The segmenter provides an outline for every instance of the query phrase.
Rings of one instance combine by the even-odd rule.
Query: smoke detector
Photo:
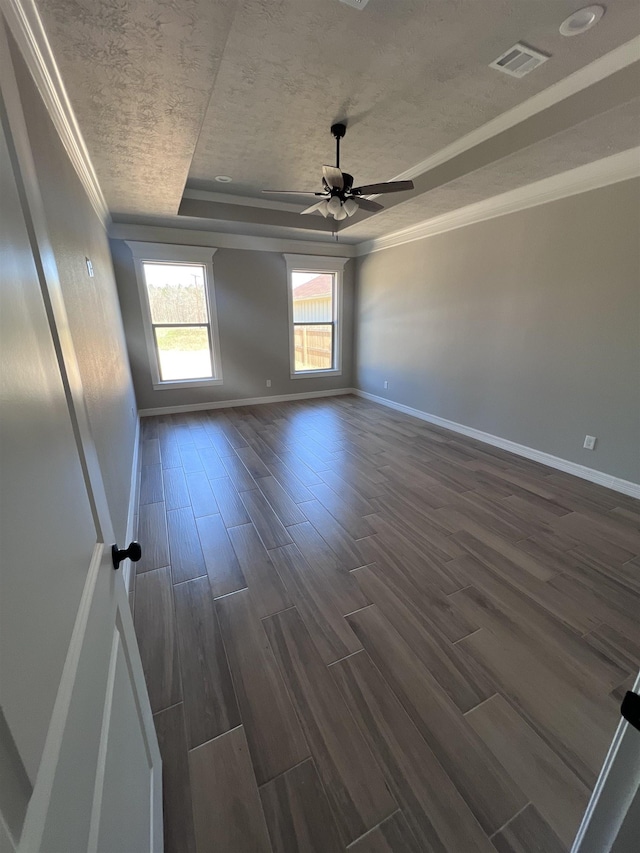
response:
[[[517,43],[491,63],[489,66],[497,70],[518,78],[523,77],[548,60],[549,57],[521,43]]]
[[[367,4],[370,0],[339,0],[343,3],[357,9],[362,10]]]

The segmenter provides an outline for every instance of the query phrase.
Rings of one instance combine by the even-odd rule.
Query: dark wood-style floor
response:
[[[144,419],[138,535],[145,552],[136,577],[134,617],[164,764],[166,853],[275,851],[392,853],[560,853],[569,849],[618,721],[620,699],[640,667],[640,504],[633,499],[350,396]]]

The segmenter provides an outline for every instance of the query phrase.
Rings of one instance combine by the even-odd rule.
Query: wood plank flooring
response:
[[[567,853],[619,719],[620,696],[640,668],[640,502],[351,396],[146,418],[142,425],[138,535],[145,554],[137,569],[133,614],[163,759],[165,853],[264,851],[268,853],[431,853]]]

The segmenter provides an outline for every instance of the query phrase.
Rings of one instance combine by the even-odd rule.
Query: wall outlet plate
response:
[[[87,270],[89,277],[94,277],[94,273],[93,266],[91,260],[87,257],[85,258],[86,262]]]
[[[597,438],[594,436],[586,435],[584,440],[583,447],[584,449],[593,450],[595,449]]]
[[[266,381],[266,387],[271,387],[271,381],[272,380],[268,379]]]
[[[385,379],[383,385],[384,389],[388,389],[388,381],[386,380]]]

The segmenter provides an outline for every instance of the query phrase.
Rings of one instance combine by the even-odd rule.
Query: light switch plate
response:
[[[583,449],[594,450],[596,443],[597,440],[595,436],[586,435],[583,445]]]

